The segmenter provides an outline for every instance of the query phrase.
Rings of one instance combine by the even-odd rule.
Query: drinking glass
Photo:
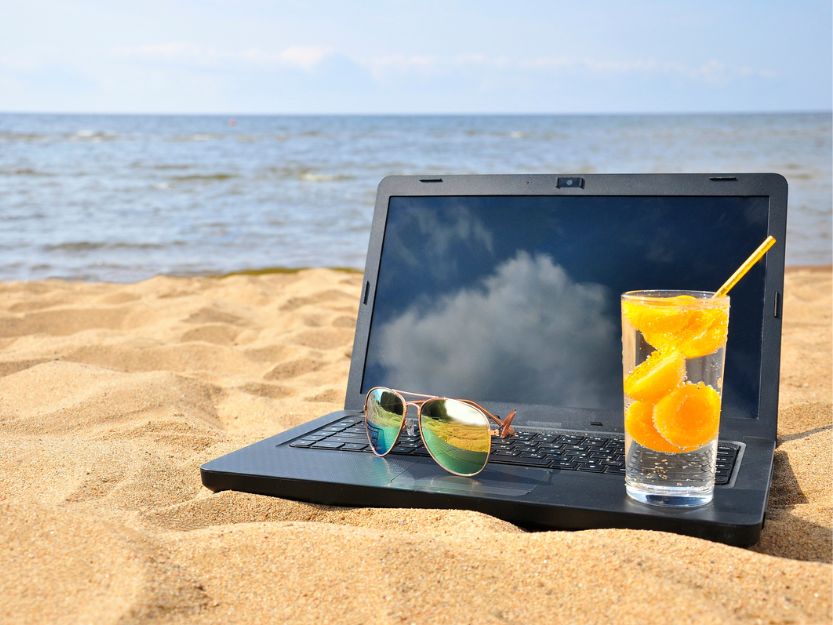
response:
[[[643,503],[671,506],[697,506],[709,503],[713,496],[725,357],[729,318],[729,296],[716,297],[711,291],[633,291],[622,294],[623,387],[624,391],[626,492],[629,496]]]

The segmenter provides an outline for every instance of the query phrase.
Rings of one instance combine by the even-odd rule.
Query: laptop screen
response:
[[[622,362],[620,294],[629,290],[654,289],[716,290],[767,234],[768,197],[467,196],[463,197],[394,197],[390,198],[361,392],[377,384],[430,394],[508,403],[535,404],[616,414],[622,411]],[[729,334],[724,379],[723,416],[754,417],[757,412],[765,271],[761,262],[732,290]]]

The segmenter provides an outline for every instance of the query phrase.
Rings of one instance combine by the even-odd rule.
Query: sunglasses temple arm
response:
[[[515,434],[514,428],[512,428],[511,424],[515,417],[517,413],[517,411],[513,409],[508,413],[506,417],[502,420],[496,417],[494,417],[496,421],[500,426],[499,433],[501,438],[505,438],[507,435],[511,435]]]
[[[499,426],[499,437],[504,438],[508,435],[513,435],[516,431],[510,426],[517,413],[513,408],[503,420],[482,406],[471,400],[461,400],[465,403],[472,405],[480,410]]]

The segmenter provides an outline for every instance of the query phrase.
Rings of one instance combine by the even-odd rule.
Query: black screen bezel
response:
[[[370,238],[345,403],[345,410],[361,410],[364,399],[361,388],[375,297],[375,286],[378,275],[390,197],[400,196],[549,196],[553,195],[610,196],[702,196],[769,197],[768,232],[780,242],[766,255],[765,266],[760,378],[759,383],[758,414],[740,418],[725,418],[721,424],[721,436],[740,439],[745,436],[756,436],[774,440],[776,435],[781,332],[780,304],[783,291],[786,225],[787,181],[779,174],[637,174],[627,175],[597,174],[583,176],[584,188],[557,188],[557,179],[571,174],[543,175],[423,176],[392,176],[384,178],[379,184]],[[513,408],[518,409],[519,421],[569,429],[622,432],[622,421],[605,419],[593,410],[566,410],[562,407],[514,403],[510,406],[499,402],[483,402],[487,407],[502,414]]]

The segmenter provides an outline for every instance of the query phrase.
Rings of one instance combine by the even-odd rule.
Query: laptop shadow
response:
[[[767,516],[760,540],[752,549],[770,555],[796,560],[829,563],[833,562],[833,535],[830,528],[802,517],[797,512],[796,506],[811,503],[802,490],[790,463],[790,459],[785,451],[776,450],[774,457],[773,478],[767,510]]]

